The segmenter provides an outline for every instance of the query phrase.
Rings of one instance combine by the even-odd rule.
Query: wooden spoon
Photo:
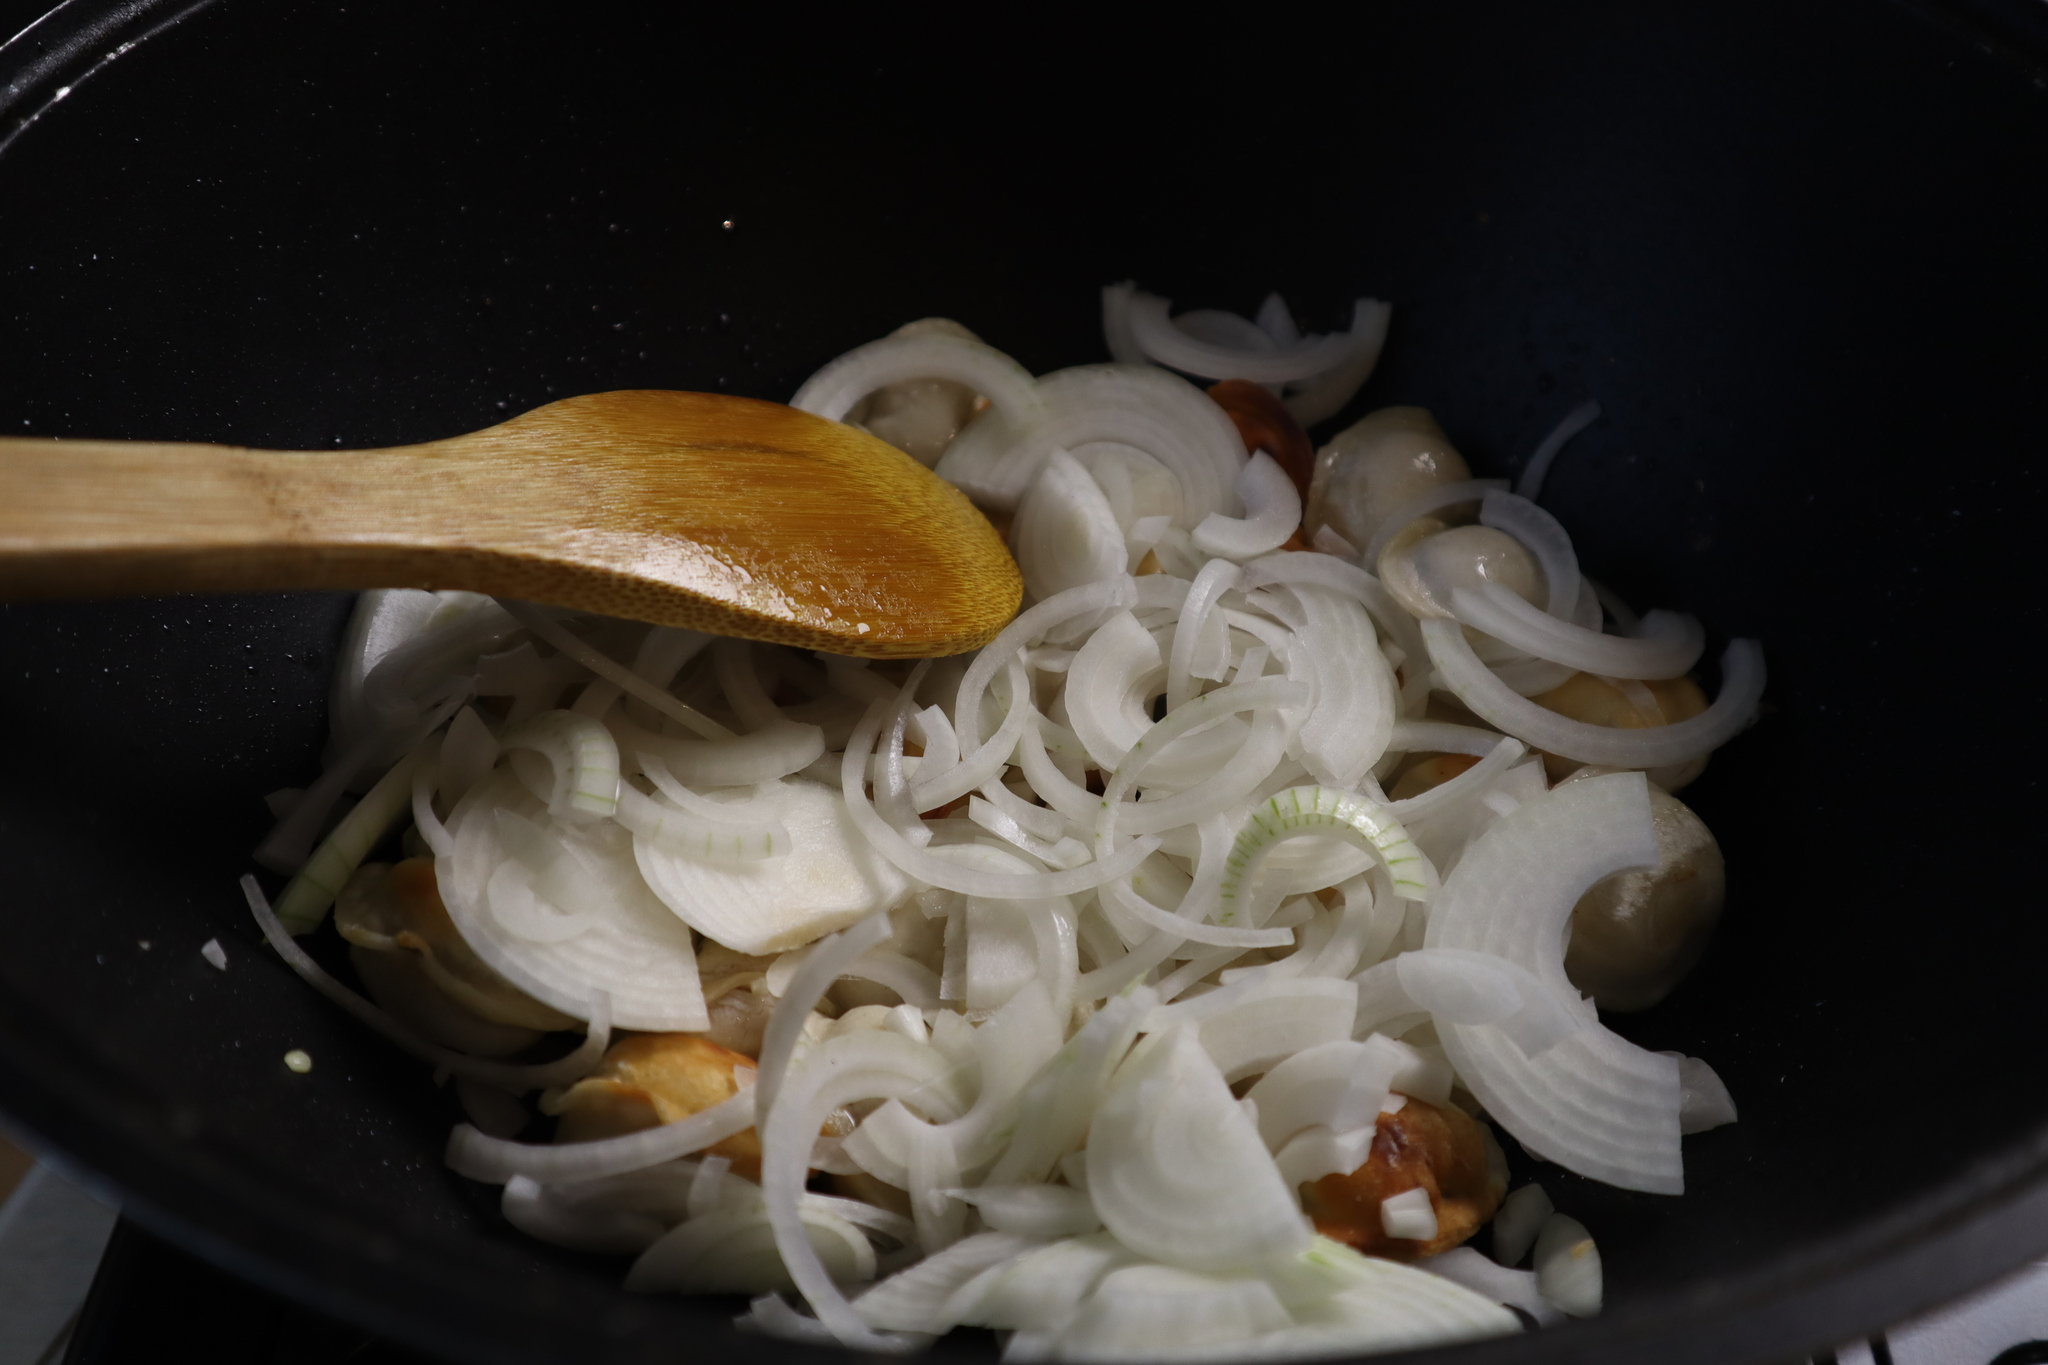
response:
[[[965,496],[899,450],[848,426],[765,401],[685,392],[621,391],[564,399],[477,433],[411,446],[355,451],[279,452],[200,444],[0,439],[0,596],[45,598],[223,590],[393,587],[458,588],[668,625],[866,657],[944,656],[984,645],[1017,611],[1021,576],[995,531]]]

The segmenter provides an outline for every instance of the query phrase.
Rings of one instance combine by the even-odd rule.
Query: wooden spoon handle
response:
[[[0,438],[0,596],[73,597],[131,593],[400,585],[433,577],[427,565],[393,552],[418,520],[407,512],[406,486],[418,487],[395,451],[284,453],[214,445]]]

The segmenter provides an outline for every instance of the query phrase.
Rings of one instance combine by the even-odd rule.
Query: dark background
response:
[[[1661,1359],[1785,1350],[1882,1323],[2048,1246],[2048,1232],[1992,1239],[1898,1292],[1816,1298],[1733,1345],[1691,1328],[1872,1265],[2040,1170],[2048,1099],[2033,1077],[2048,1035],[2040,1003],[2038,545],[2048,396],[2048,108],[2027,5],[1958,13],[1870,0],[1371,4],[1233,18],[844,15],[763,6],[523,10],[490,4],[220,2],[93,74],[0,151],[0,433],[354,448],[451,436],[574,392],[664,386],[784,398],[821,362],[916,315],[955,316],[1036,371],[1101,359],[1098,287],[1128,277],[1185,305],[1250,309],[1277,287],[1311,326],[1340,325],[1361,293],[1396,304],[1385,361],[1345,419],[1391,401],[1430,406],[1482,475],[1508,472],[1569,408],[1592,395],[1608,414],[1560,459],[1544,493],[1593,573],[1638,603],[1696,611],[1717,633],[1761,636],[1773,671],[1766,716],[1688,795],[1728,850],[1731,910],[1708,960],[1670,1003],[1619,1026],[1647,1045],[1705,1056],[1729,1083],[1743,1121],[1687,1141],[1688,1197],[1632,1196],[1541,1167],[1545,1187],[1601,1241],[1612,1307],[1605,1323],[1505,1349],[1630,1352],[1666,1329]],[[316,773],[326,675],[348,598],[300,596],[0,605],[0,1088],[11,1111],[124,1190],[134,1215],[233,1267],[441,1348],[530,1359],[565,1348],[649,1360],[686,1333],[761,1354],[701,1306],[615,1293],[618,1269],[528,1243],[438,1162],[452,1108],[420,1069],[336,1016],[259,948],[233,885],[268,821],[258,797]],[[217,935],[232,959],[221,975],[195,949]],[[41,103],[0,104],[0,139]],[[294,1045],[317,1059],[306,1078],[278,1065]]]

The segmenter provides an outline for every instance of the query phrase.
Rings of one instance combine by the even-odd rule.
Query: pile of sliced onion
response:
[[[559,1147],[457,1128],[446,1159],[463,1176],[500,1185],[511,1224],[562,1247],[635,1256],[629,1288],[750,1295],[753,1329],[878,1352],[908,1351],[961,1324],[1004,1330],[1015,1359],[1298,1358],[1428,1345],[1518,1330],[1514,1308],[1543,1322],[1599,1311],[1602,1270],[1590,1236],[1530,1185],[1502,1206],[1491,1259],[1464,1247],[1415,1268],[1361,1256],[1313,1234],[1299,1188],[1369,1161],[1384,1112],[1469,1098],[1530,1154],[1634,1191],[1682,1190],[1681,1136],[1735,1120],[1735,1102],[1705,1061],[1641,1050],[1606,1029],[1565,977],[1562,945],[1575,902],[1601,877],[1656,861],[1644,772],[1701,757],[1754,720],[1765,676],[1754,640],[1727,646],[1715,703],[1693,720],[1630,731],[1580,723],[1530,700],[1581,670],[1627,690],[1688,673],[1706,647],[1700,623],[1667,610],[1636,616],[1582,574],[1565,526],[1495,480],[1439,484],[1396,508],[1362,550],[1333,538],[1296,550],[1302,492],[1188,376],[1267,384],[1306,423],[1333,416],[1371,372],[1386,331],[1387,305],[1359,300],[1347,331],[1305,336],[1277,295],[1249,318],[1112,286],[1103,293],[1110,362],[1034,376],[997,349],[953,334],[890,336],[840,356],[803,385],[795,406],[838,420],[879,388],[946,380],[986,399],[935,467],[1007,523],[1027,595],[1018,617],[978,654],[899,668],[452,594],[366,593],[345,645],[329,770],[283,817],[262,856],[297,875],[274,916],[251,881],[251,907],[295,971],[373,1028],[459,1078],[481,1128],[518,1132],[521,1094],[577,1080],[599,1063],[612,1029],[700,1033],[710,1026],[695,940],[763,960],[743,975],[772,1002],[757,1071],[735,1070],[736,1095],[676,1123]],[[591,1027],[561,1060],[528,1067],[450,1053],[332,978],[293,944],[409,811],[460,936],[505,981]],[[1375,575],[1381,550],[1416,519],[1465,504],[1528,550],[1546,585],[1533,602],[1484,579],[1429,584],[1454,619],[1416,619]],[[1381,1204],[1389,1236],[1434,1237],[1438,1210],[1418,1187]],[[1388,799],[1406,755],[1477,760],[1430,790]],[[709,1150],[751,1127],[763,1144],[758,1185]],[[1536,751],[1630,770],[1550,787]],[[888,1208],[810,1188],[817,1170],[892,1188]],[[1532,496],[1550,459],[1597,407],[1568,418],[1524,475]],[[348,789],[366,794],[315,848],[312,836]],[[1461,703],[1472,724],[1430,718],[1432,695]]]

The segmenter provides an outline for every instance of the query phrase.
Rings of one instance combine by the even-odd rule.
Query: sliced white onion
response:
[[[1372,621],[1356,600],[1319,585],[1299,584],[1292,589],[1307,619],[1297,633],[1301,654],[1315,677],[1316,701],[1297,735],[1295,755],[1321,784],[1338,788],[1354,788],[1385,752],[1397,714],[1394,678],[1380,649]]]
[[[1086,1193],[1060,1186],[1042,1184],[1024,1185],[989,1185],[956,1191],[954,1196],[975,1207],[992,1230],[1040,1238],[1050,1238],[1091,1233],[1102,1225]]]
[[[935,1334],[941,1329],[934,1325],[941,1309],[956,1290],[983,1272],[1026,1256],[1044,1244],[1042,1239],[993,1230],[967,1237],[874,1285],[853,1302],[853,1309],[867,1325],[876,1329]]]
[[[1358,345],[1350,335],[1342,334],[1302,341],[1291,348],[1260,351],[1229,348],[1198,340],[1170,321],[1170,300],[1138,291],[1130,297],[1128,316],[1132,337],[1148,358],[1168,367],[1214,380],[1235,378],[1268,383],[1302,380],[1328,372],[1350,358]]]
[[[1431,658],[1444,685],[1481,718],[1538,749],[1582,762],[1640,769],[1663,767],[1713,751],[1752,723],[1767,677],[1760,645],[1752,639],[1733,640],[1722,657],[1722,690],[1704,713],[1674,724],[1630,730],[1573,721],[1514,693],[1475,657],[1457,622],[1436,620],[1422,623]]]
[[[1682,1133],[1689,1135],[1739,1121],[1737,1109],[1725,1084],[1709,1064],[1700,1059],[1668,1052],[1661,1055],[1674,1057],[1678,1062],[1681,1087],[1681,1104],[1680,1123]]]
[[[1492,1117],[1533,1152],[1577,1172],[1628,1189],[1677,1195],[1683,1189],[1677,1064],[1589,1023],[1540,1055],[1531,1058],[1495,1026],[1440,1025],[1444,1047],[1460,1077]],[[1490,953],[1515,961],[1561,995],[1572,989],[1563,969],[1563,935],[1573,907],[1588,886],[1618,870],[1655,864],[1656,850],[1645,780],[1638,773],[1620,773],[1567,784],[1528,802],[1496,822],[1468,848],[1431,911],[1425,944]]]
[[[1114,613],[1090,634],[1069,668],[1063,696],[1070,725],[1099,770],[1113,771],[1153,722],[1146,713],[1147,695],[1163,667],[1158,641],[1127,610]]]
[[[1346,979],[1250,979],[1174,1005],[1157,1007],[1146,1021],[1147,1032],[1161,1032],[1186,1023],[1196,1029],[1200,1042],[1228,1083],[1265,1071],[1298,1052],[1350,1038],[1357,1009],[1357,988]]]
[[[1232,516],[1239,510],[1232,483],[1247,458],[1233,422],[1199,389],[1167,371],[1149,366],[1115,364],[1071,368],[1041,377],[1037,391],[1045,406],[1044,415],[1026,426],[982,421],[969,424],[941,458],[934,471],[969,493],[979,503],[1005,510],[1014,508],[1053,449],[1073,450],[1093,444],[1117,444],[1144,452],[1172,471],[1180,486],[1182,502],[1176,525],[1189,530],[1211,512]]]
[[[948,1306],[958,1321],[974,1325],[1031,1332],[1050,1332],[1072,1321],[1076,1309],[1108,1273],[1139,1259],[1109,1235],[1100,1233],[1063,1239],[1028,1252],[996,1268],[969,1291],[962,1289]]]
[[[1103,491],[1086,469],[1063,448],[1051,452],[1018,508],[1011,540],[1030,598],[1042,601],[1070,588],[1113,577],[1126,568],[1125,536]]]
[[[493,908],[494,887],[510,896],[533,882],[494,874],[517,854],[506,842],[497,813],[501,808],[536,826],[548,821],[545,810],[505,767],[476,785],[451,814],[447,826],[456,843],[453,855],[436,858],[436,884],[455,926],[479,957],[518,988],[565,1013],[579,1016],[596,990],[611,994],[615,1020],[622,1027],[660,1031],[701,1031],[709,1027],[689,930],[649,889],[634,861],[631,835],[614,824],[602,823],[577,830],[554,824],[551,839],[566,844],[573,839],[579,868],[571,911],[589,920],[574,936],[558,942],[540,943],[507,926]]]
[[[1543,571],[1548,592],[1547,613],[1561,620],[1572,621],[1581,595],[1577,559],[1568,534],[1552,515],[1526,498],[1495,489],[1486,493],[1481,502],[1480,523],[1508,533],[1525,546],[1536,558]]]
[[[1354,346],[1345,359],[1329,370],[1308,380],[1297,392],[1283,400],[1291,413],[1303,427],[1310,427],[1337,415],[1369,378],[1382,351],[1392,311],[1390,304],[1376,299],[1356,299],[1349,333]]]
[[[952,718],[963,757],[981,747],[980,710],[982,699],[997,672],[1005,668],[1026,646],[1043,637],[1046,631],[1069,620],[1120,607],[1137,605],[1137,582],[1128,575],[1120,575],[1112,579],[1087,584],[1059,594],[1024,610],[977,654],[959,683]],[[893,700],[893,691],[884,695]]]
[[[1004,418],[1017,423],[1028,422],[1037,412],[1036,384],[1028,370],[1004,353],[981,342],[958,336],[931,333],[907,336],[894,335],[875,340],[836,357],[809,378],[790,401],[792,407],[840,422],[861,400],[881,387],[914,379],[946,379],[965,385],[987,399]]]
[[[1541,1184],[1531,1183],[1507,1195],[1497,1211],[1492,1225],[1495,1257],[1501,1266],[1517,1266],[1534,1245],[1544,1222],[1556,1209]]]
[[[730,731],[576,637],[544,610],[532,604],[500,598],[496,604],[521,625],[565,655],[708,740],[730,738]]]
[[[1536,448],[1518,479],[1515,491],[1520,497],[1533,501],[1539,496],[1545,478],[1557,455],[1567,443],[1602,415],[1602,409],[1598,401],[1588,400],[1570,411]]]
[[[1236,479],[1235,490],[1247,513],[1240,519],[1211,512],[1192,532],[1195,546],[1204,553],[1242,562],[1278,549],[1300,527],[1302,499],[1292,480],[1265,451],[1253,454]]]
[[[1534,1267],[1540,1293],[1563,1312],[1574,1317],[1595,1317],[1601,1312],[1603,1297],[1603,1277],[1601,1259],[1594,1241],[1583,1224],[1563,1214],[1552,1214],[1545,1222],[1535,1244]]]
[[[573,1250],[609,1255],[640,1254],[663,1237],[663,1225],[647,1215],[623,1209],[575,1204],[551,1198],[549,1189],[517,1174],[506,1183],[500,1202],[501,1213],[512,1226],[536,1239]]]
[[[1169,1265],[1140,1265],[1122,1267],[1107,1274],[1058,1337],[1058,1359],[1077,1361],[1127,1361],[1172,1359],[1198,1350],[1205,1357],[1291,1326],[1293,1322],[1271,1286],[1261,1279],[1195,1273]]]
[[[1169,711],[1196,695],[1195,677],[1220,678],[1215,659],[1207,657],[1221,651],[1227,667],[1228,645],[1222,618],[1214,611],[1219,595],[1237,586],[1241,575],[1235,565],[1224,559],[1215,559],[1204,565],[1194,578],[1174,629],[1172,648],[1167,664],[1167,700]],[[1075,702],[1069,698],[1070,713]]]
[[[1298,1132],[1316,1125],[1340,1133],[1371,1127],[1391,1091],[1392,1079],[1401,1072],[1407,1060],[1392,1040],[1376,1036],[1360,1042],[1343,1039],[1304,1049],[1270,1068],[1246,1095],[1257,1104],[1259,1132],[1269,1148],[1276,1151]]]
[[[757,1199],[749,1206],[723,1208],[678,1225],[642,1253],[625,1276],[624,1287],[632,1292],[731,1293],[750,1294],[788,1290],[796,1287],[780,1256],[776,1235],[765,1206]],[[797,1211],[810,1250],[831,1280],[851,1283],[871,1280],[875,1272],[874,1249],[860,1230],[827,1209],[805,1201]]]
[[[446,1165],[459,1174],[484,1183],[502,1183],[520,1174],[545,1184],[591,1180],[649,1168],[702,1150],[755,1125],[755,1097],[752,1088],[746,1088],[722,1102],[679,1121],[613,1138],[563,1145],[522,1143],[489,1137],[465,1123],[454,1127],[445,1155]]]
[[[507,1064],[454,1051],[421,1037],[386,1011],[333,978],[300,948],[276,917],[253,875],[245,875],[240,883],[246,901],[265,938],[297,975],[334,1003],[407,1052],[453,1074],[518,1094],[545,1087],[569,1084],[592,1071],[602,1059],[610,1038],[611,1022],[609,997],[599,990],[582,1009],[590,1023],[584,1041],[574,1051],[552,1062],[532,1065]],[[465,1124],[456,1131],[477,1132]]]
[[[818,726],[783,720],[746,735],[717,740],[701,741],[663,736],[636,726],[615,709],[604,720],[618,741],[622,752],[653,755],[679,782],[698,788],[749,786],[798,773],[825,753],[823,732]]]
[[[1368,972],[1394,971],[1404,992],[1441,1024],[1495,1025],[1532,1058],[1556,1045],[1587,1022],[1573,993],[1570,1005],[1547,983],[1513,960],[1491,954],[1448,948],[1426,948],[1403,953]]]
[[[1050,1064],[1028,1084],[1019,1107],[1020,1120],[1006,1150],[987,1174],[989,1183],[1028,1183],[1048,1178],[1064,1156],[1081,1146],[1103,1094],[1138,1034],[1141,1022],[1154,1003],[1154,993],[1142,986],[1106,1002],[1061,1049]]]
[[[776,1248],[795,1285],[822,1321],[842,1343],[877,1349],[899,1349],[906,1343],[869,1329],[855,1313],[811,1242],[801,1210],[810,1154],[822,1121],[835,1109],[860,1099],[895,1099],[941,1079],[951,1066],[939,1051],[888,1031],[864,1030],[833,1037],[814,1048],[780,1080],[761,1131],[763,1147],[762,1187]],[[764,1054],[761,1083],[771,1084],[772,1073]],[[837,968],[819,955],[820,975]]]
[[[688,860],[713,863],[757,861],[786,855],[793,847],[787,826],[778,820],[744,824],[710,819],[644,795],[628,783],[621,785],[618,821],[639,840]]]
[[[1321,1125],[1302,1129],[1275,1151],[1275,1163],[1286,1183],[1293,1189],[1332,1174],[1348,1174],[1368,1163],[1376,1133],[1376,1113],[1365,1126],[1339,1131]]]
[[[1705,646],[1705,630],[1695,618],[1654,610],[1642,620],[1641,635],[1620,638],[1584,628],[1539,610],[1502,583],[1485,583],[1477,590],[1453,588],[1450,594],[1452,610],[1460,622],[1539,658],[1568,666],[1573,670],[1626,679],[1664,679],[1682,676],[1696,663]]]
[[[1533,1272],[1509,1269],[1490,1260],[1470,1246],[1462,1246],[1415,1263],[1416,1268],[1442,1277],[1506,1306],[1526,1312],[1542,1327],[1564,1322],[1564,1314],[1541,1295]]]
[[[1254,1125],[1239,1106],[1193,1029],[1180,1027],[1125,1062],[1095,1115],[1087,1140],[1090,1195],[1106,1226],[1121,1242],[1144,1255],[1196,1268],[1231,1269],[1304,1249],[1310,1239],[1291,1190],[1280,1177]]]

